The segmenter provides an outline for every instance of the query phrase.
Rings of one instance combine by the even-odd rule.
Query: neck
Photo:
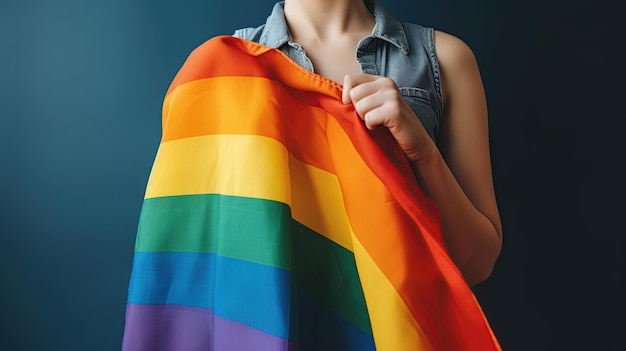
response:
[[[365,5],[364,0],[285,0],[285,16],[292,36],[296,42],[298,38],[317,38],[319,39],[330,38],[351,33],[371,32],[374,24],[374,18]]]

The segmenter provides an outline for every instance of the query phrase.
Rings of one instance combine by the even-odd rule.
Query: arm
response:
[[[469,284],[474,285],[486,279],[491,272],[502,246],[502,228],[495,197],[490,162],[486,99],[476,59],[468,46],[456,37],[440,32],[435,32],[435,47],[440,66],[445,113],[439,137],[439,153],[433,152],[431,157],[424,159],[415,165],[426,192],[434,201],[440,211],[443,232],[450,254],[460,268]]]
[[[451,257],[470,286],[480,283],[489,276],[501,249],[502,242],[501,225],[493,187],[488,140],[486,100],[477,64],[471,49],[459,39],[445,33],[435,32],[435,44],[441,70],[445,113],[439,137],[439,149],[434,143],[410,108],[404,101],[394,83],[388,78],[364,75],[349,75],[344,79],[344,103],[352,102],[368,128],[372,129],[380,125],[386,126],[394,136],[413,164],[417,178],[423,190],[435,203],[439,211],[444,239]]]

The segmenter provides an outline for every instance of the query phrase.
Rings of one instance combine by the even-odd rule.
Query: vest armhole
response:
[[[439,125],[444,117],[444,110],[441,85],[441,77],[439,64],[435,48],[434,29],[429,27],[423,27],[417,24],[403,23],[402,24],[406,34],[410,36],[409,43],[414,46],[416,42],[423,48],[421,48],[428,58],[429,63],[433,80],[434,89],[436,94],[436,101],[433,107],[437,115]]]
[[[427,28],[427,40],[428,44],[427,48],[430,61],[432,68],[434,80],[435,89],[437,94],[438,102],[438,110],[440,121],[443,119],[444,113],[443,99],[442,95],[441,82],[441,77],[439,64],[435,48],[435,43],[434,32],[435,32],[433,28]]]

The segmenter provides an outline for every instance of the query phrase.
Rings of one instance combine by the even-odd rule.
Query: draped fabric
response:
[[[300,68],[279,51],[233,37],[215,37],[193,51],[171,84],[163,103],[162,138],[149,180],[140,217],[128,297],[123,350],[233,350],[276,351],[297,350],[378,351],[431,350],[500,350],[478,303],[444,248],[436,208],[418,187],[405,156],[385,129],[368,132],[350,104],[341,103],[341,85]]]

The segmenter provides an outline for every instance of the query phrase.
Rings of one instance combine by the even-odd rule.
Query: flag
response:
[[[163,105],[162,138],[149,179],[140,218],[128,296],[123,350],[243,350],[262,351],[313,350],[335,351],[500,350],[477,301],[445,249],[436,208],[417,185],[406,157],[384,127],[368,132],[352,106],[341,103],[341,85],[299,67],[278,50],[233,37],[214,37],[192,52],[167,91]]]

